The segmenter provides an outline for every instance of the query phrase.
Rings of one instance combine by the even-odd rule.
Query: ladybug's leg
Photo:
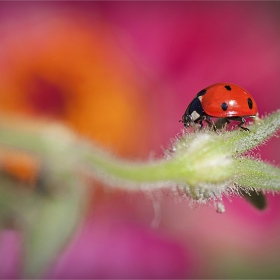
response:
[[[202,129],[203,125],[203,120],[199,121],[198,123],[200,126],[200,131]]]
[[[217,132],[217,128],[214,122],[211,118],[210,116],[207,116],[205,120],[210,128],[213,128],[215,132]]]
[[[200,129],[199,127],[200,131],[203,127],[203,121],[205,120],[205,116],[200,116],[199,118],[194,121],[194,123],[195,123],[200,125]]]
[[[230,120],[226,118],[219,118],[215,123],[217,129],[221,129],[225,127],[226,127],[226,125],[230,123]]]
[[[238,123],[238,127],[239,127],[244,130],[247,131],[251,131],[247,128],[242,126],[245,124],[246,120],[242,117],[235,117],[231,119],[234,119],[232,120],[240,121],[239,125]]]

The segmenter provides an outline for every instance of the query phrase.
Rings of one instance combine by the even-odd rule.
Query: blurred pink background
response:
[[[163,149],[182,128],[182,124],[178,122],[194,95],[205,87],[218,82],[230,82],[242,86],[252,94],[258,103],[259,112],[262,116],[280,108],[280,16],[280,2],[66,2],[0,2],[0,110],[25,114],[36,117],[47,117],[63,122],[82,135],[88,137],[122,157],[142,159],[161,156]],[[268,195],[268,208],[262,212],[255,209],[242,198],[224,199],[226,208],[225,214],[217,214],[212,206],[202,206],[195,209],[190,208],[187,199],[179,203],[169,195],[163,194],[160,200],[161,216],[159,226],[154,228],[150,225],[154,218],[152,201],[143,193],[132,194],[104,191],[99,187],[98,195],[92,200],[92,210],[86,222],[70,245],[49,270],[45,277],[52,278],[280,278],[280,195]],[[0,278],[19,278],[20,237],[13,231],[4,231],[0,236]],[[274,138],[258,151],[263,159],[280,165],[279,139]]]

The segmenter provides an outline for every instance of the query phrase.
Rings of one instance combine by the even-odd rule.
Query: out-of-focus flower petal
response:
[[[51,274],[51,278],[152,278],[178,278],[185,277],[187,268],[187,261],[186,254],[180,244],[170,238],[152,230],[128,223],[118,224],[112,223],[97,222],[89,223],[83,230],[80,236],[61,259]],[[97,242],[89,242],[94,239]]]
[[[0,60],[5,62],[0,69],[1,82],[0,87],[0,110],[37,117],[48,117],[64,122],[83,136],[93,139],[101,144],[115,149],[122,154],[137,153],[137,141],[142,142],[144,146],[147,138],[143,136],[144,128],[148,126],[148,118],[149,112],[144,111],[146,100],[142,98],[140,93],[133,80],[128,62],[121,55],[119,46],[105,23],[98,19],[86,19],[81,16],[70,11],[57,13],[37,9],[36,14],[31,10],[20,15],[19,20],[20,28],[14,23],[14,19],[1,20],[0,32],[4,35],[0,49]],[[45,18],[41,21],[37,21],[38,18]]]
[[[0,269],[0,278],[3,279],[13,279],[19,277],[19,270],[18,270],[20,263],[20,251],[19,247],[20,241],[19,234],[14,231],[10,230],[2,230],[0,233],[0,258],[1,262]]]

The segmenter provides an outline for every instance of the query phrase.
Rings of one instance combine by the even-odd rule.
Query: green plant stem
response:
[[[279,168],[270,165],[260,161],[257,161],[245,158],[241,158],[243,159],[238,159],[238,168],[236,171],[236,181],[240,186],[247,187],[251,187],[255,189],[271,190],[278,191],[280,190],[280,173]]]
[[[89,173],[105,182],[118,184],[122,183],[125,189],[137,190],[148,185],[151,189],[170,184],[183,184],[194,187],[204,184],[212,184],[223,183],[231,178],[236,174],[235,170],[240,170],[240,174],[246,170],[246,166],[241,170],[238,166],[238,156],[244,152],[262,143],[269,137],[275,133],[280,125],[280,110],[268,116],[259,122],[250,126],[250,133],[238,130],[222,132],[218,135],[210,131],[203,131],[183,135],[180,139],[176,139],[173,144],[173,152],[166,158],[144,162],[131,162],[115,158],[110,154],[102,152],[98,147],[80,140],[68,131],[57,126],[51,126],[29,132],[22,127],[11,128],[0,125],[0,145],[29,151],[42,157],[52,168],[52,173],[68,174],[69,170],[79,170],[81,166],[86,166]],[[248,168],[253,167],[252,174],[257,167],[251,164]],[[247,175],[251,174],[249,168]],[[249,176],[248,182],[253,178]]]

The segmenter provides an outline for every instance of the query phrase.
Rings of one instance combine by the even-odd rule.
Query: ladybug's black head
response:
[[[182,122],[186,128],[189,127],[191,122],[193,121],[191,115],[185,114],[182,116]]]

